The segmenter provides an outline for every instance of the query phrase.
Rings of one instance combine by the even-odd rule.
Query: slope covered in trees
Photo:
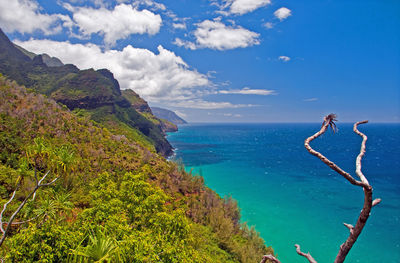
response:
[[[36,173],[40,177],[49,172],[48,181],[61,176],[54,185],[39,190],[34,200],[30,199],[14,221],[9,234],[0,248],[0,256],[8,262],[38,262],[80,261],[91,262],[104,258],[111,262],[258,262],[260,255],[273,253],[272,249],[267,247],[255,231],[240,223],[240,213],[235,201],[229,198],[223,199],[204,185],[202,178],[186,173],[182,168],[144,147],[142,142],[120,133],[116,133],[91,120],[84,114],[74,114],[54,101],[0,77],[0,206],[8,201],[17,187],[15,197],[3,214],[3,222],[7,222],[11,214],[32,189],[35,183]]]
[[[110,71],[106,69],[96,70],[91,69],[85,70],[80,70],[73,65],[59,65],[56,67],[49,67],[45,62],[49,63],[49,58],[44,55],[38,55],[33,57],[32,52],[27,55],[27,51],[15,46],[0,29],[0,73],[18,82],[18,84],[23,85],[66,105],[69,109],[78,111],[82,114],[118,132],[124,131],[126,136],[130,136],[144,142],[146,146],[153,148],[158,152],[166,156],[172,154],[172,147],[166,139],[163,132],[159,126],[136,111],[128,100],[122,96],[119,84]]]

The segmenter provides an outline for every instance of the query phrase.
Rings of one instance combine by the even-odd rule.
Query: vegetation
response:
[[[149,106],[147,102],[144,100],[136,93],[132,90],[128,89],[129,90],[124,90],[122,91],[122,95],[130,102],[132,107],[137,111],[144,117],[160,128],[163,132],[174,132],[178,130],[178,129],[177,125],[165,119],[157,117],[153,114],[152,110]]]
[[[134,133],[124,122],[112,131],[105,127],[106,121],[115,121],[108,115],[101,125],[94,121],[96,112],[86,109],[77,109],[74,113],[52,100],[0,77],[0,206],[8,201],[18,185],[14,200],[7,207],[3,222],[7,222],[22,200],[26,198],[35,186],[35,171],[41,176],[51,170],[48,180],[59,178],[53,185],[38,190],[34,199],[30,197],[11,225],[9,234],[0,248],[0,256],[8,262],[58,262],[62,261],[77,262],[258,262],[260,255],[273,254],[273,250],[265,246],[263,241],[256,232],[240,222],[240,214],[236,202],[230,198],[223,199],[204,185],[203,178],[187,173],[175,163],[169,162],[147,147],[148,141],[140,132]],[[122,111],[112,117],[130,119],[126,112]]]
[[[91,69],[85,70],[80,70],[73,65],[64,65],[60,64],[56,67],[49,67],[45,62],[48,58],[42,55],[34,56],[27,51],[15,46],[0,29],[0,72],[11,79],[15,80],[18,84],[23,85],[56,101],[65,105],[71,110],[81,109],[86,111],[87,116],[98,122],[102,123],[106,127],[119,128],[124,125],[126,133],[125,136],[129,134],[134,134],[144,142],[143,146],[152,145],[150,148],[155,150],[165,156],[172,154],[172,147],[166,139],[160,125],[156,124],[138,112],[127,99],[122,96],[119,84],[110,71],[106,69],[96,70]]]

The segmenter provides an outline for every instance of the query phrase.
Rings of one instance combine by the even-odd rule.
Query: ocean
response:
[[[308,124],[192,124],[180,126],[178,132],[169,134],[168,139],[175,149],[174,160],[181,160],[187,170],[204,177],[206,184],[222,196],[230,195],[237,200],[241,209],[242,221],[256,228],[268,246],[272,246],[281,261],[293,263],[307,261],[296,254],[294,244],[300,244],[303,252],[310,252],[319,263],[333,262],[340,246],[348,236],[348,230],[342,223],[355,224],[363,204],[363,193],[362,188],[354,186],[333,171],[318,159],[307,152],[303,145],[305,139],[320,129],[321,123]],[[382,202],[373,209],[367,224],[345,262],[375,262],[400,263],[400,124],[364,124],[358,128],[368,136],[366,156],[364,158],[362,171],[374,189],[374,198],[381,198]],[[338,123],[338,132],[334,134],[330,131],[310,144],[319,151],[355,177],[355,161],[360,149],[361,138],[352,131],[352,124]]]

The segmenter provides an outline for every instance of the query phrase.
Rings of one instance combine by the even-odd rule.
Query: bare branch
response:
[[[51,182],[44,184],[40,184],[39,187],[49,186],[57,181],[60,177],[56,177],[56,178],[51,181]]]
[[[317,261],[312,257],[310,253],[304,253],[300,250],[300,246],[297,244],[295,244],[296,250],[297,253],[302,256],[306,258],[307,258],[310,263],[317,263]]]
[[[269,260],[275,263],[281,263],[278,259],[271,255],[264,255],[261,261],[259,262],[262,263],[266,263],[267,260]]]
[[[330,167],[330,168],[338,173],[348,180],[351,184],[361,186],[366,185],[362,182],[355,179],[348,173],[343,170],[342,169],[319,152],[315,150],[310,146],[310,142],[315,139],[317,138],[324,133],[334,120],[328,118],[329,115],[325,117],[323,124],[321,128],[318,132],[311,136],[306,139],[304,144],[306,149],[313,155],[320,159],[323,162]]]
[[[29,193],[18,207],[11,216],[8,222],[7,221],[7,226],[5,230],[3,228],[3,214],[6,209],[7,205],[14,199],[15,195],[16,192],[18,188],[14,191],[12,196],[9,201],[5,204],[3,209],[0,215],[0,223],[1,228],[2,236],[0,240],[0,246],[2,245],[5,239],[10,228],[13,224],[13,220],[15,219],[17,215],[22,209],[30,198],[33,196],[32,200],[35,200],[37,190],[41,187],[49,186],[55,182],[60,178],[58,177],[54,179],[50,182],[45,184],[42,184],[42,183],[50,172],[51,171],[47,171],[43,177],[39,180],[33,190]],[[35,179],[37,180],[36,173],[35,175]]]
[[[361,161],[363,157],[365,154],[366,145],[367,137],[366,135],[362,133],[357,129],[359,124],[364,124],[369,122],[366,120],[364,121],[358,122],[354,124],[353,129],[354,132],[363,138],[361,145],[360,153],[359,154],[356,159],[356,173],[360,180],[367,185],[369,185],[369,183],[368,181],[363,174],[361,170]]]
[[[367,123],[369,121],[361,121],[354,124],[353,131],[357,134],[362,137],[362,141],[359,154],[356,159],[356,175],[359,177],[360,181],[354,179],[351,175],[344,171],[334,163],[325,157],[325,156],[311,148],[309,144],[310,142],[324,133],[329,126],[334,129],[335,127],[334,122],[336,115],[330,114],[324,118],[323,125],[319,131],[305,140],[305,146],[308,151],[330,167],[330,168],[338,173],[348,180],[351,184],[363,187],[364,195],[364,204],[355,226],[345,223],[343,224],[351,231],[347,240],[341,245],[334,263],[342,263],[345,259],[348,253],[356,241],[362,230],[363,229],[370,214],[372,207],[381,202],[379,198],[372,201],[372,188],[361,170],[362,167],[361,162],[365,154],[367,136],[358,130],[358,125]],[[300,248],[296,245],[298,253],[303,256],[307,256],[308,254],[301,253]],[[312,261],[308,258],[311,263]]]
[[[373,199],[372,206],[373,207],[377,205],[382,201],[380,200],[382,199],[378,198],[374,200]]]
[[[42,186],[41,183],[47,176],[49,174],[50,170],[48,171],[47,171],[43,177],[37,182],[36,186],[38,188]],[[35,200],[36,196],[36,189],[33,195],[32,200]],[[36,173],[35,172],[35,176],[36,182],[37,180]],[[35,170],[36,172],[36,169]]]
[[[356,173],[358,177],[359,177],[363,184],[364,196],[364,204],[357,221],[350,234],[346,241],[341,245],[337,256],[334,262],[337,263],[343,263],[348,253],[356,241],[358,237],[361,233],[370,215],[371,210],[374,205],[378,204],[382,200],[378,199],[372,201],[372,187],[370,186],[368,181],[363,174],[361,170],[361,161],[365,153],[365,145],[367,140],[367,136],[358,130],[358,125],[366,123],[369,121],[362,121],[354,124],[353,131],[357,134],[362,137],[362,141],[359,154],[356,159]]]
[[[28,223],[38,218],[40,215],[38,215],[30,219],[24,221],[14,222],[13,221],[12,225],[18,225]]]
[[[3,228],[3,213],[4,213],[6,209],[8,204],[11,203],[15,196],[16,192],[18,188],[18,186],[13,193],[10,199],[4,204],[3,209],[1,212],[0,217],[0,230],[4,235],[5,231]]]
[[[347,227],[351,233],[353,231],[354,227],[353,225],[345,223],[342,224]]]

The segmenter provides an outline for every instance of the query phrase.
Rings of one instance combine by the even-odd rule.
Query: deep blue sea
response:
[[[363,193],[362,188],[354,186],[331,170],[318,159],[307,152],[303,145],[304,139],[319,130],[321,124],[191,124],[178,127],[180,132],[168,134],[168,139],[175,148],[175,159],[181,159],[188,170],[203,176],[207,185],[222,196],[230,195],[237,200],[241,209],[242,221],[256,228],[268,246],[272,246],[283,263],[304,263],[305,259],[295,253],[294,243],[300,244],[304,252],[309,251],[319,263],[333,262],[340,245],[348,236],[348,229],[343,226],[343,222],[354,224],[363,205]],[[382,198],[382,203],[374,208],[365,228],[345,262],[371,262],[400,263],[400,124],[365,124],[358,128],[368,136],[366,156],[363,161],[363,172],[374,189],[374,198]],[[329,132],[314,141],[311,145],[351,174],[355,176],[355,159],[359,152],[361,138],[352,132],[352,124],[339,124],[337,133]]]

